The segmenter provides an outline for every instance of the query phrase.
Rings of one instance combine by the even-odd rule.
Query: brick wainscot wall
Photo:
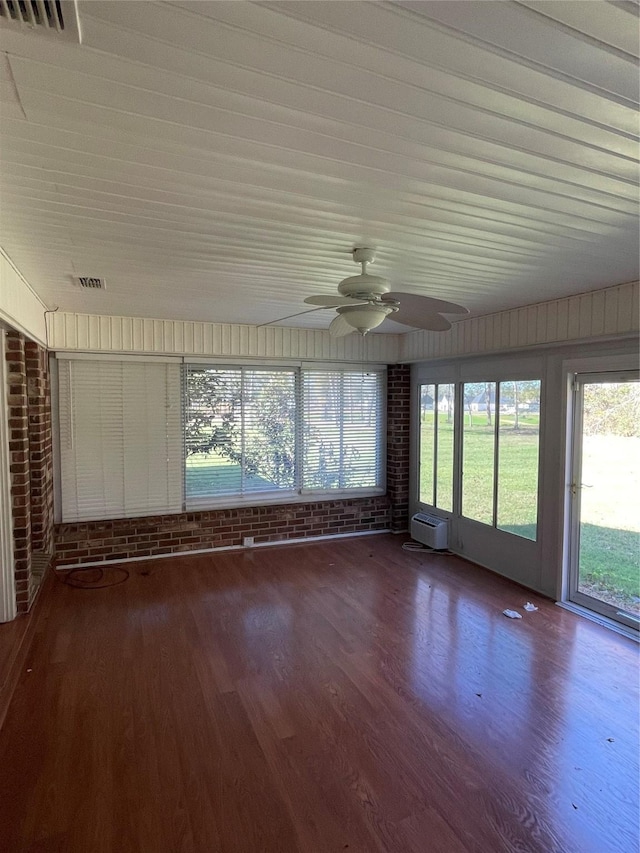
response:
[[[9,419],[9,439],[14,563],[17,612],[26,612],[32,603],[53,551],[53,465],[50,385],[46,350],[15,331],[8,331],[6,338],[5,358],[7,362],[8,386],[6,390]]]
[[[216,548],[242,546],[244,537],[253,536],[256,544],[328,535],[349,534],[379,530],[406,530],[408,521],[410,367],[401,365],[389,367],[387,383],[387,494],[380,496],[290,504],[210,510],[169,515],[64,524],[56,525],[56,560],[59,567]]]

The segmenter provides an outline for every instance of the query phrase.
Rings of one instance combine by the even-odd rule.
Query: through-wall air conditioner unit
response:
[[[422,512],[418,512],[411,518],[410,531],[411,537],[418,542],[434,550],[446,550],[448,546],[448,524],[447,520]]]

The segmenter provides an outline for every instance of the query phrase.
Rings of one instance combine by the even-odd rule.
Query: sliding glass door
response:
[[[572,518],[569,600],[637,630],[640,622],[640,384],[637,371],[617,373],[576,374],[574,380],[574,409],[572,474],[570,483]]]

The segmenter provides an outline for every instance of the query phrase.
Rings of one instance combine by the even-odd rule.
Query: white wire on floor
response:
[[[435,554],[452,555],[452,552],[448,550],[437,550],[417,542],[413,541],[403,542],[402,549],[405,550],[415,552],[423,551]]]

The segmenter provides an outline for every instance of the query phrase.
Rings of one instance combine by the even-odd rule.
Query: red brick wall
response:
[[[215,510],[160,516],[58,525],[56,531],[56,560],[58,565],[64,565],[189,551],[193,550],[242,545],[244,536],[254,536],[256,543],[278,541],[324,535],[386,529],[389,525],[389,502],[386,496],[261,507]]]
[[[16,332],[9,332],[6,337],[6,354],[8,378],[9,439],[14,558],[17,607],[18,612],[26,612],[30,603],[30,578],[32,543],[31,538],[29,451],[27,386],[24,338]]]
[[[53,499],[51,417],[49,382],[46,351],[17,332],[7,332],[5,356],[8,370],[7,400],[9,416],[9,442],[16,594],[18,612],[27,612],[38,588],[39,575],[34,572],[34,555],[43,552],[51,552],[53,548]]]
[[[387,410],[388,414],[387,427],[387,490],[391,505],[390,528],[399,531],[408,529],[409,497],[410,435],[410,365],[393,365],[388,367],[387,386]]]
[[[34,551],[50,552],[52,548],[53,524],[53,465],[52,442],[51,401],[47,352],[32,341],[25,341],[25,350],[28,402],[29,430],[29,448],[32,546]]]

